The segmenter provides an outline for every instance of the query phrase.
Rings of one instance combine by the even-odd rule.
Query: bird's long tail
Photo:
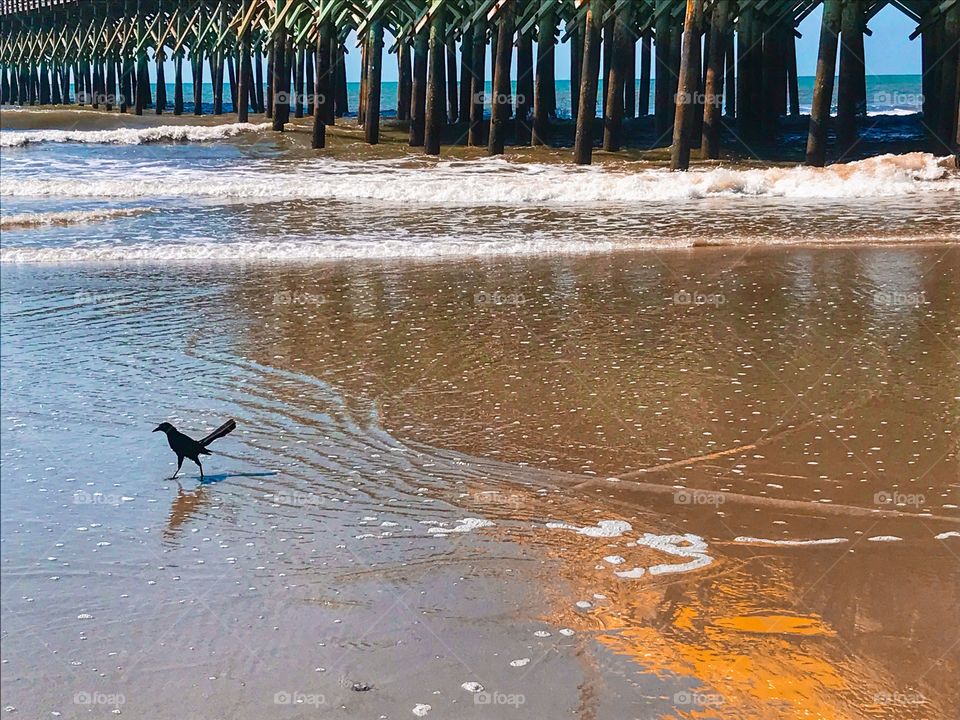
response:
[[[232,432],[236,427],[236,422],[232,419],[222,425],[207,436],[198,442],[201,446],[206,447],[215,440],[220,438]]]

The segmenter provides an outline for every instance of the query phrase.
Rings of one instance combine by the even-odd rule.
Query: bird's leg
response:
[[[204,479],[204,475],[202,465],[198,458],[195,462],[198,466],[200,470],[200,475],[202,481]]]
[[[171,479],[175,479],[181,468],[184,457],[180,455],[178,455],[178,462],[177,469]]]

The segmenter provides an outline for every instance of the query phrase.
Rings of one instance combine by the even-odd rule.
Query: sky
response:
[[[909,36],[915,29],[916,25],[912,20],[891,5],[887,5],[870,22],[868,27],[874,35],[865,37],[865,62],[868,75],[921,74],[921,54],[920,39],[909,41]],[[798,29],[802,37],[796,40],[797,48],[798,76],[811,76],[815,74],[822,9],[822,5],[803,21]],[[355,46],[356,38],[352,34],[348,41],[347,72],[350,83],[359,80],[360,52]],[[557,47],[557,78],[561,80],[569,79],[569,44],[562,44]],[[395,55],[387,55],[383,64],[383,82],[393,82],[397,81],[397,66]],[[168,83],[173,81],[173,63],[167,60],[165,72]],[[190,82],[189,63],[184,63],[184,82]],[[489,51],[487,61],[488,65],[487,78],[493,77],[489,67]],[[150,67],[151,78],[155,80],[155,70]],[[387,47],[392,43],[392,39],[387,39]],[[209,83],[209,69],[206,73]]]

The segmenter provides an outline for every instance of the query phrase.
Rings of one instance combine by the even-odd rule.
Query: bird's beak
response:
[[[159,426],[152,431],[153,432],[161,431],[163,429]]]

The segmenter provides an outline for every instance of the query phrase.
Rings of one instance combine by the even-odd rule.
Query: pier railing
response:
[[[570,44],[571,115],[576,121],[574,160],[588,164],[601,131],[604,150],[620,150],[625,119],[650,114],[655,134],[671,147],[671,166],[686,169],[694,148],[705,158],[719,157],[722,127],[744,141],[775,139],[782,117],[800,114],[795,45],[800,22],[822,4],[819,51],[806,150],[809,165],[826,163],[828,125],[835,124],[838,157],[858,143],[858,116],[866,112],[864,37],[874,16],[889,3],[918,23],[910,39],[921,38],[923,62],[923,121],[930,139],[945,152],[957,152],[960,96],[960,0],[0,0],[0,81],[3,103],[55,105],[75,102],[142,114],[146,108],[184,112],[183,61],[192,64],[194,113],[203,113],[202,87],[206,70],[214,89],[212,113],[223,113],[225,84],[240,122],[252,111],[265,113],[281,131],[292,115],[314,115],[313,147],[324,147],[326,128],[348,112],[345,53],[361,52],[359,119],[368,143],[379,143],[383,50],[395,55],[399,71],[397,119],[410,125],[410,143],[437,155],[449,124],[458,126],[463,141],[501,154],[508,142],[545,144],[558,114],[555,47],[559,43]],[[174,63],[174,98],[168,99],[164,74],[167,59]],[[490,54],[492,93],[486,93],[485,65]],[[149,63],[156,65],[156,99],[149,80]],[[835,120],[829,115],[835,89],[839,101]]]

